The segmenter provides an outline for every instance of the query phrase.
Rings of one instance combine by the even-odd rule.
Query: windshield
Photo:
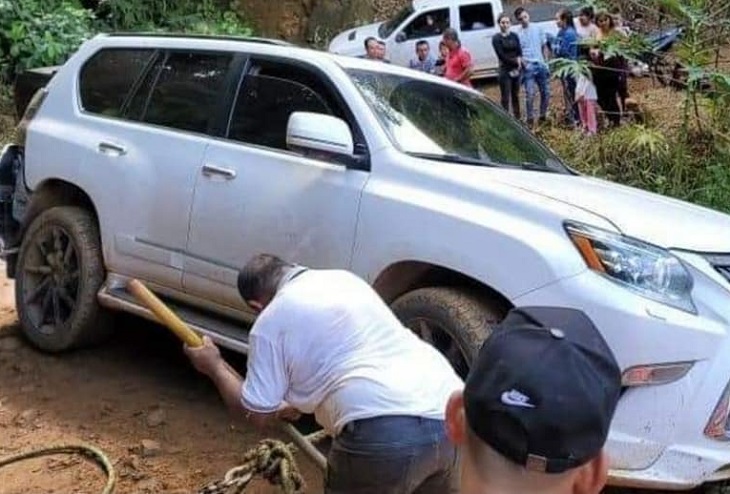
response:
[[[378,34],[381,39],[384,39],[390,36],[396,28],[398,28],[414,11],[412,5],[407,5],[409,6],[404,7],[400,12],[391,19],[384,22],[379,26],[378,30]]]
[[[549,150],[536,139],[519,123],[483,96],[472,92],[405,76],[352,68],[348,73],[396,146],[405,153],[420,157],[460,163],[488,166],[514,166],[537,170],[570,173]]]

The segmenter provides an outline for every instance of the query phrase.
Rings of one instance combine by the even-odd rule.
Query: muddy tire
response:
[[[110,334],[111,328],[108,313],[97,303],[97,294],[105,277],[99,233],[94,216],[86,210],[75,207],[55,207],[47,210],[34,219],[23,236],[17,262],[16,289],[16,306],[23,334],[35,347],[47,352],[59,352],[98,343]]]
[[[491,333],[493,326],[503,319],[506,312],[500,305],[458,288],[433,287],[414,290],[398,298],[392,305],[392,309],[398,318],[421,338],[434,346],[446,356],[461,377],[465,377],[483,342]]]

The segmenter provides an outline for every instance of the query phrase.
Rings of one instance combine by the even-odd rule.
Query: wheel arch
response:
[[[386,303],[390,304],[403,294],[420,288],[431,287],[445,287],[460,288],[475,293],[485,300],[489,300],[497,304],[505,314],[513,307],[512,302],[498,290],[484,282],[456,270],[444,266],[416,260],[405,260],[390,264],[379,273],[375,279],[373,286]]]
[[[90,212],[99,226],[99,218],[96,206],[90,197],[82,188],[68,181],[53,178],[44,180],[29,196],[29,203],[23,215],[20,234],[18,238],[19,245],[30,224],[43,212],[53,207],[64,206],[73,206],[82,208]],[[7,273],[9,278],[14,278],[17,264],[17,253],[7,257]]]

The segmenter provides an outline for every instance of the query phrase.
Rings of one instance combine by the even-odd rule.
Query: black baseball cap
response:
[[[548,473],[560,473],[584,464],[597,456],[605,444],[621,391],[621,371],[613,354],[603,337],[588,317],[579,310],[556,307],[523,307],[512,310],[482,346],[465,383],[464,404],[467,423],[476,436],[509,460],[530,470]]]

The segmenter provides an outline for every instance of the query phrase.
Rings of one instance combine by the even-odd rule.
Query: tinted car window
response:
[[[224,53],[212,53],[176,52],[170,54],[159,68],[157,79],[142,118],[143,122],[189,131],[205,133],[211,120],[216,113],[217,106],[223,93],[225,82],[233,55]]]
[[[154,53],[153,49],[104,49],[93,56],[83,67],[80,74],[80,94],[82,107],[88,112],[110,116],[119,116],[124,102],[135,82],[141,75]]]
[[[426,12],[416,17],[404,30],[406,39],[411,40],[426,37],[436,36],[442,34],[444,30],[450,26],[449,9],[445,8]]]
[[[254,62],[253,68],[245,78],[238,95],[232,118],[229,136],[233,140],[279,149],[286,149],[286,134],[289,117],[293,112],[302,111],[321,113],[330,115],[334,113],[326,95],[326,91],[320,81],[310,73],[297,67],[269,62],[263,62],[259,64]]]
[[[490,28],[495,26],[495,22],[493,10],[491,3],[480,3],[482,4],[477,4],[462,6],[459,8],[461,28],[462,31],[469,31]]]

